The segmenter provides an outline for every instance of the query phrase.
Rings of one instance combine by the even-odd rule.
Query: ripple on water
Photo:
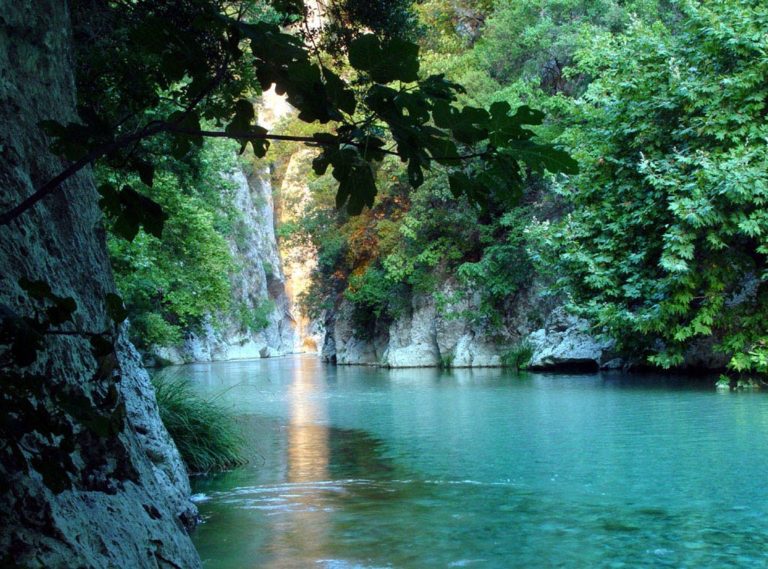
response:
[[[211,365],[210,392],[240,380],[249,387],[228,392],[234,403],[249,412],[248,429],[259,454],[250,467],[218,476],[193,479],[202,514],[208,521],[192,535],[209,569],[315,567],[337,569],[478,567],[492,569],[544,567],[674,567],[680,569],[768,567],[768,488],[760,482],[768,470],[768,415],[762,395],[728,397],[675,385],[667,377],[657,382],[626,376],[513,376],[500,371],[379,370],[325,367],[311,359]]]

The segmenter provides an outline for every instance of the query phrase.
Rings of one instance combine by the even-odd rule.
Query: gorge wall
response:
[[[272,172],[266,162],[241,163],[239,169],[227,176],[235,185],[234,204],[240,215],[235,235],[228,242],[237,269],[230,274],[233,295],[232,303],[237,310],[259,315],[260,322],[257,329],[243,327],[242,318],[235,313],[211,315],[199,330],[188,331],[182,345],[170,347],[154,347],[144,356],[148,365],[157,365],[271,357],[302,352],[316,352],[322,341],[322,329],[302,314],[299,298],[305,291],[317,254],[310,248],[280,243],[275,228],[282,223],[290,223],[299,218],[308,199],[307,175],[311,152],[297,145],[295,151],[288,157],[285,172],[274,188]],[[282,119],[296,111],[272,89],[263,93],[257,105],[259,124],[270,130]]]
[[[203,324],[200,330],[187,332],[183,345],[171,347],[154,347],[147,356],[147,363],[151,365],[257,358],[284,355],[295,351],[295,323],[286,289],[286,280],[276,238],[272,186],[268,169],[244,165],[229,176],[235,187],[234,201],[240,217],[235,235],[228,243],[237,269],[230,275],[235,311],[228,314],[211,315]],[[246,311],[259,320],[254,327],[245,327],[237,311]]]
[[[389,367],[495,367],[505,365],[505,360],[516,350],[530,348],[530,368],[537,369],[577,368],[584,369],[617,368],[624,364],[611,352],[612,344],[593,335],[586,321],[569,314],[556,301],[540,296],[540,287],[534,285],[520,293],[509,303],[500,327],[493,328],[466,315],[477,312],[479,297],[470,293],[451,303],[437,303],[436,298],[456,298],[457,284],[453,279],[446,279],[441,285],[437,295],[415,294],[407,310],[391,323],[377,325],[373,332],[363,336],[355,328],[351,304],[344,299],[326,322],[328,330],[321,354],[324,360],[344,365],[379,365]]]
[[[148,376],[135,350],[122,334],[117,341],[115,354],[95,360],[88,337],[77,333],[48,337],[34,364],[19,369],[2,353],[0,480],[0,565],[31,567],[200,567],[200,561],[185,530],[197,514],[188,499],[189,483],[178,453],[161,422]],[[66,3],[50,0],[23,2],[0,0],[0,210],[5,211],[62,170],[64,164],[48,152],[49,143],[38,126],[41,120],[73,121],[75,104],[70,27]],[[97,334],[110,328],[104,298],[115,289],[106,250],[103,223],[91,174],[86,169],[11,224],[0,227],[0,305],[4,331],[13,315],[30,316],[35,312],[33,304],[19,285],[20,278],[47,281],[56,295],[72,297],[77,304],[73,328]]]
[[[493,328],[466,315],[478,313],[479,297],[472,294],[461,295],[462,300],[452,303],[438,302],[435,298],[452,298],[458,287],[454,279],[448,278],[442,282],[436,294],[415,294],[407,310],[392,322],[377,325],[373,331],[363,334],[356,329],[351,302],[343,299],[325,320],[326,331],[321,353],[323,360],[341,365],[372,365],[396,368],[413,367],[496,367],[513,364],[517,352],[531,370],[548,370],[591,371],[648,367],[637,355],[618,354],[613,341],[602,337],[594,331],[587,320],[569,313],[561,301],[541,294],[544,288],[534,282],[510,300],[504,310],[501,326]],[[712,349],[713,339],[708,338],[691,345],[684,355],[684,362],[677,370],[724,370],[730,356]]]

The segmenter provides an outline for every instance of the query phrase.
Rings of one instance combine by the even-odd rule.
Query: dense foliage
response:
[[[314,307],[329,307],[344,297],[370,319],[393,318],[410,291],[439,294],[439,284],[451,279],[484,299],[479,312],[468,316],[499,326],[507,303],[521,287],[537,281],[593,323],[595,333],[610,335],[632,360],[668,367],[683,363],[685,353],[699,341],[724,354],[733,372],[768,372],[768,333],[763,315],[766,310],[766,218],[768,81],[768,5],[755,0],[589,2],[581,0],[498,2],[428,0],[415,7],[421,20],[423,65],[467,86],[465,99],[484,106],[503,100],[514,106],[523,102],[547,111],[549,119],[534,129],[540,140],[564,144],[580,162],[580,174],[556,177],[526,171],[522,185],[523,208],[490,199],[480,208],[449,198],[449,183],[437,172],[416,190],[405,190],[403,171],[393,168],[384,177],[397,180],[388,199],[398,207],[375,209],[357,221],[335,216],[321,197],[305,220],[305,234],[314,238],[321,260],[315,279]],[[317,218],[335,222],[334,230],[315,232]]]
[[[452,194],[479,206],[491,200],[514,200],[527,170],[576,172],[576,165],[567,153],[535,138],[532,128],[541,123],[544,115],[525,106],[513,111],[509,104],[498,100],[487,109],[460,103],[459,98],[466,89],[439,73],[425,73],[420,69],[419,46],[403,38],[409,26],[393,23],[382,11],[394,12],[411,21],[407,3],[393,1],[374,5],[349,1],[332,3],[328,12],[337,29],[355,23],[371,27],[370,33],[344,35],[335,50],[345,63],[340,66],[327,63],[314,40],[308,11],[300,1],[204,0],[83,2],[72,2],[79,120],[64,125],[52,119],[40,124],[52,140],[51,149],[66,161],[64,169],[19,203],[0,214],[0,226],[11,223],[85,167],[97,162],[106,172],[102,177],[100,204],[115,235],[131,241],[146,234],[162,240],[170,209],[189,224],[191,239],[200,238],[206,259],[183,247],[186,238],[169,228],[170,245],[141,247],[135,255],[113,243],[112,251],[128,272],[139,273],[150,264],[155,269],[121,279],[133,310],[144,310],[137,320],[148,340],[174,341],[178,325],[202,316],[196,292],[180,287],[166,265],[186,258],[209,274],[201,278],[208,309],[222,307],[226,290],[221,271],[226,268],[221,239],[213,233],[199,203],[184,204],[173,196],[187,183],[167,161],[168,156],[181,163],[193,163],[206,138],[226,138],[238,141],[242,153],[249,145],[257,157],[264,157],[272,139],[291,140],[321,149],[312,166],[318,176],[330,171],[337,183],[335,205],[354,215],[372,207],[377,193],[376,170],[384,158],[397,157],[406,167],[409,184],[417,188],[436,165],[448,174]],[[271,86],[295,108],[300,121],[321,126],[302,136],[278,136],[258,124],[253,99]],[[34,332],[43,338],[49,331],[45,329]]]
[[[152,194],[167,216],[161,239],[141,229],[131,243],[115,232],[114,221],[110,226],[108,246],[118,288],[126,305],[131,323],[131,337],[140,345],[172,345],[180,342],[185,331],[199,326],[208,314],[231,311],[232,294],[229,275],[235,268],[227,238],[234,238],[238,227],[238,213],[231,202],[233,185],[229,178],[237,166],[233,145],[210,141],[184,161],[165,160],[157,165]],[[117,179],[117,174],[113,170],[101,169],[100,177],[108,181]]]
[[[481,299],[473,315],[490,333],[504,325],[504,313],[516,293],[536,282],[636,357],[667,367],[682,363],[692,344],[705,339],[729,357],[733,371],[768,371],[768,331],[764,325],[766,230],[767,6],[758,0],[337,0],[327,6],[325,25],[315,29],[300,2],[213,1],[74,3],[82,124],[44,125],[56,141],[54,148],[76,165],[102,159],[102,204],[115,235],[135,240],[131,246],[114,237],[110,242],[120,285],[140,335],[148,342],[172,342],[207,313],[233,308],[225,274],[232,267],[225,243],[237,212],[229,211],[226,181],[219,173],[232,165],[222,147],[204,143],[205,137],[230,138],[264,156],[271,140],[302,142],[317,149],[310,169],[314,199],[300,223],[281,229],[281,235],[313,244],[318,250],[318,267],[305,303],[316,317],[345,299],[353,305],[361,334],[398,316],[415,292],[435,294],[442,303],[470,293]],[[252,102],[264,88],[274,85],[297,108],[297,119],[271,133],[258,125]],[[441,298],[441,284],[450,281],[453,298]],[[248,314],[249,326],[259,327],[260,315]],[[579,159],[580,173],[560,145]]]
[[[574,105],[565,139],[580,159],[582,173],[555,187],[573,206],[572,215],[543,234],[544,244],[541,260],[554,271],[578,308],[634,351],[650,355],[650,361],[666,367],[682,363],[685,350],[697,339],[713,337],[735,371],[768,371],[765,282],[768,224],[768,122],[768,7],[762,1],[680,2],[678,21],[671,25],[634,23],[622,36],[603,35],[575,55],[577,72],[595,77],[584,96]]]

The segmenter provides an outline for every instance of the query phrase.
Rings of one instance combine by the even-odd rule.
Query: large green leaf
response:
[[[382,41],[372,34],[366,34],[354,40],[349,47],[349,63],[358,70],[368,73],[372,80],[379,83],[389,83],[394,81],[413,82],[418,80],[419,63],[418,56],[419,47],[415,44],[398,38]]]
[[[99,187],[99,191],[102,197],[99,204],[106,215],[113,219],[112,232],[130,241],[134,239],[141,226],[149,234],[158,238],[162,237],[162,232],[167,215],[159,204],[147,197],[137,192],[127,185],[119,191],[109,184],[105,184]]]
[[[530,140],[508,141],[504,149],[511,157],[524,163],[530,167],[535,171],[540,172],[547,170],[554,173],[573,174],[578,174],[579,171],[578,164],[567,152],[556,148],[550,145],[544,145],[538,144]]]

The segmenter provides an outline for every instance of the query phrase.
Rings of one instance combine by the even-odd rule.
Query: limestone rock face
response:
[[[327,323],[328,331],[322,354],[324,360],[348,365],[379,365],[393,368],[446,366],[457,368],[502,366],[504,353],[522,345],[529,345],[533,351],[531,366],[536,369],[549,369],[575,367],[591,369],[621,365],[621,360],[611,359],[611,344],[597,339],[590,334],[586,321],[570,315],[550,300],[543,300],[536,285],[519,294],[506,308],[502,329],[490,329],[486,323],[473,320],[469,315],[477,312],[481,299],[470,291],[462,291],[455,281],[448,279],[442,283],[437,296],[448,301],[437,303],[433,295],[414,295],[409,309],[387,326],[379,326],[371,338],[363,339],[356,335],[350,304],[343,300]]]
[[[344,299],[324,321],[327,331],[321,355],[323,360],[343,365],[376,365],[394,368],[446,366],[455,368],[502,367],[505,355],[523,346],[530,347],[531,357],[528,367],[534,370],[568,370],[589,371],[619,369],[633,366],[639,363],[618,356],[613,341],[602,338],[591,330],[588,321],[570,313],[555,299],[543,297],[537,284],[520,293],[505,307],[502,327],[493,329],[467,315],[477,314],[480,299],[469,291],[461,291],[453,280],[448,279],[441,284],[437,295],[415,295],[409,308],[387,325],[378,324],[375,330],[363,337],[357,332],[353,319],[353,307]],[[680,369],[724,369],[730,358],[714,349],[715,339],[710,338],[692,344]],[[439,303],[435,301],[435,296],[444,299]]]
[[[430,297],[419,295],[414,298],[410,311],[394,321],[389,328],[389,341],[383,357],[383,363],[390,367],[430,367],[437,366],[440,362],[440,351],[437,341],[436,323],[437,319],[437,312],[435,304]]]
[[[6,367],[2,370],[3,445],[0,451],[0,564],[33,567],[200,567],[200,561],[184,528],[196,515],[189,496],[188,480],[177,451],[161,423],[153,392],[139,358],[122,334],[117,343],[116,359],[107,367],[97,365],[86,336],[50,336],[34,364],[21,369]],[[49,143],[36,124],[48,118],[65,123],[76,118],[69,19],[65,2],[0,0],[0,210],[5,211],[62,170],[64,164],[48,152]],[[22,277],[49,282],[55,294],[76,300],[75,326],[82,331],[98,333],[110,329],[104,302],[105,293],[114,291],[97,194],[89,171],[82,172],[8,226],[0,227],[0,305],[19,314],[31,314],[35,309],[17,282]],[[110,429],[98,428],[95,417],[119,417]],[[66,434],[51,437],[53,429]]]
[[[590,334],[589,323],[585,320],[567,313],[562,307],[558,307],[547,317],[545,326],[528,334],[528,341],[533,351],[530,365],[531,369],[545,369],[569,366],[582,366],[588,368],[592,367],[596,370],[612,360],[611,353],[613,342],[609,341],[602,341]],[[613,362],[610,367],[615,367],[617,362]]]
[[[388,341],[384,330],[377,330],[371,339],[363,338],[356,334],[352,316],[352,307],[347,303],[342,303],[337,312],[326,322],[327,331],[321,355],[324,360],[333,362],[342,365],[382,365],[381,356]]]
[[[154,347],[145,359],[149,365],[260,358],[287,354],[294,352],[295,336],[293,319],[275,233],[274,206],[268,170],[260,171],[247,175],[239,169],[230,176],[235,185],[235,205],[242,215],[237,238],[230,239],[230,246],[238,271],[231,276],[233,296],[232,302],[235,309],[255,312],[266,316],[266,326],[258,330],[245,330],[236,315],[218,315],[209,317],[198,332],[187,332],[183,345],[176,347]]]

